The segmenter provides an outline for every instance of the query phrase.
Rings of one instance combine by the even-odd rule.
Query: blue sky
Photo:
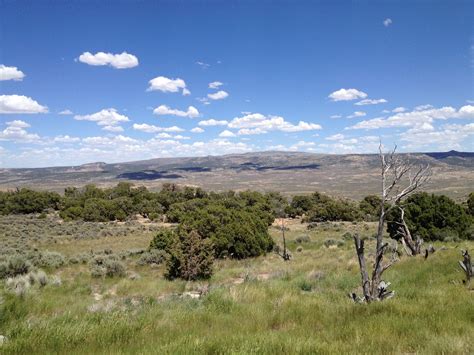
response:
[[[388,147],[396,142],[402,151],[474,150],[474,1],[132,1],[4,1],[0,3],[0,167],[28,167],[79,164],[96,161],[116,162],[159,157],[209,155],[268,150],[293,150],[323,153],[375,153],[380,138]]]

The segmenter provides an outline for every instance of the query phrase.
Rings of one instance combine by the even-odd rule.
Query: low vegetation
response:
[[[275,193],[239,192],[215,193],[169,185],[157,193],[123,184],[111,189],[100,189],[90,186],[83,189],[69,189],[63,197],[37,200],[49,201],[33,213],[17,214],[23,208],[13,205],[22,190],[1,195],[10,201],[9,212],[0,217],[0,299],[0,334],[6,339],[0,349],[1,353],[153,353],[158,349],[165,353],[282,353],[355,353],[374,353],[383,349],[388,353],[469,353],[474,351],[471,310],[474,306],[471,287],[463,283],[466,274],[457,265],[461,257],[460,251],[474,249],[469,200],[460,205],[447,198],[423,193],[413,195],[403,203],[411,230],[432,243],[436,251],[429,259],[407,257],[395,239],[390,240],[385,251],[387,257],[398,260],[386,273],[396,291],[395,298],[365,306],[353,303],[347,295],[361,292],[359,268],[352,237],[357,234],[369,250],[375,247],[380,199],[372,195],[359,202],[332,198],[318,193],[307,196],[294,196],[291,202]],[[285,260],[277,253],[282,247],[282,224],[290,260]],[[90,203],[106,206],[98,212],[87,207]],[[118,204],[125,215],[112,219]],[[390,236],[390,222],[398,216],[392,215],[385,237]],[[438,220],[449,221],[443,227]]]

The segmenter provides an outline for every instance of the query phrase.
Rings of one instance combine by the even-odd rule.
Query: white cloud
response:
[[[208,87],[211,89],[218,89],[221,85],[222,87],[223,83],[218,81],[214,81],[214,82],[209,83]]]
[[[187,136],[185,136],[179,135],[175,135],[173,138],[173,139],[182,140],[187,140],[191,138]]]
[[[366,112],[360,111],[356,111],[351,115],[347,116],[347,118],[351,118],[362,117],[366,116]]]
[[[17,67],[9,67],[2,64],[0,64],[0,81],[5,81],[9,80],[20,81],[25,77],[25,75],[20,69],[19,71]]]
[[[102,127],[102,131],[103,130],[115,133],[123,132],[124,131],[123,127],[119,126],[107,125],[109,126],[106,126]]]
[[[190,132],[195,133],[203,133],[205,130],[199,127],[196,127],[192,129],[191,128]]]
[[[360,101],[354,104],[357,105],[361,106],[364,105],[372,105],[384,103],[387,103],[387,100],[382,98],[383,99],[365,99]]]
[[[14,114],[19,113],[27,114],[46,113],[48,112],[48,108],[39,104],[38,102],[28,97],[21,95],[0,95],[0,113]]]
[[[34,142],[39,142],[40,138],[37,134],[32,134],[27,132],[25,128],[29,128],[30,126],[29,124],[23,121],[19,120],[13,120],[15,121],[6,122],[7,127],[2,131],[0,131],[0,140],[29,143]]]
[[[460,119],[461,118],[474,118],[474,106],[472,105],[466,105],[462,107],[458,111]]]
[[[309,123],[301,121],[296,125],[286,121],[283,117],[277,116],[266,116],[259,113],[255,113],[253,114],[249,114],[239,117],[234,118],[228,125],[229,128],[234,128],[241,129],[238,134],[260,134],[275,130],[286,132],[298,132],[303,131],[318,130],[322,128],[319,124]]]
[[[365,99],[367,96],[367,94],[363,92],[356,89],[350,88],[352,89],[348,89],[340,88],[342,89],[336,91],[332,93],[328,96],[332,101],[348,101],[358,99]]]
[[[335,119],[341,118],[343,116],[339,115],[331,115],[330,118]]]
[[[182,95],[185,96],[187,96],[191,94],[190,90],[189,90],[186,88],[185,87],[182,91]]]
[[[80,141],[81,139],[77,137],[72,137],[68,135],[59,135],[54,138],[53,141],[57,143],[76,143]]]
[[[155,136],[158,138],[173,138],[171,137],[173,136],[168,133],[160,133]]]
[[[207,97],[212,100],[219,100],[224,99],[230,95],[225,91],[221,90],[217,92],[212,94],[208,94]]]
[[[426,110],[432,108],[433,108],[433,106],[429,104],[424,104],[426,105],[420,105],[415,107],[414,110],[417,111],[421,111]]]
[[[7,122],[6,121],[6,125],[10,127],[24,128],[28,128],[32,126],[31,125],[24,121],[20,120],[16,120]]]
[[[64,110],[60,112],[59,111],[59,115],[73,115],[73,112],[71,111],[72,110],[66,109]]]
[[[232,132],[228,130],[226,130],[222,131],[219,135],[219,137],[235,137],[236,135]]]
[[[220,120],[211,119],[207,120],[204,120],[199,122],[198,125],[201,126],[224,126],[228,124],[229,122],[225,120]]]
[[[406,110],[406,108],[404,107],[398,107],[394,109],[393,108],[392,112],[397,113],[405,112]]]
[[[373,129],[399,127],[419,127],[426,123],[430,124],[435,120],[443,120],[455,118],[470,118],[474,118],[474,106],[467,105],[460,108],[458,111],[454,108],[449,106],[436,109],[430,106],[426,109],[417,108],[413,111],[409,112],[401,112],[386,118],[378,118],[362,121],[351,127],[348,128],[353,129]]]
[[[170,92],[174,93],[178,92],[182,90],[183,95],[187,95],[191,93],[187,90],[185,81],[179,78],[173,79],[168,78],[163,76],[159,76],[149,81],[149,87],[146,91],[155,91]]]
[[[107,108],[109,109],[104,109],[96,113],[87,115],[75,115],[74,118],[76,120],[80,120],[96,122],[100,126],[104,126],[103,129],[110,131],[122,131],[123,129],[118,128],[120,123],[129,121],[129,118],[127,116],[119,114],[116,109],[112,108]]]
[[[393,21],[391,20],[393,19],[387,18],[383,21],[384,26],[387,27],[391,25]]]
[[[419,130],[411,129],[400,135],[400,140],[407,143],[402,148],[412,150],[427,149],[445,150],[458,149],[462,149],[461,143],[467,139],[473,139],[474,135],[474,123],[470,123],[465,125],[454,124],[448,125],[444,125],[439,129],[434,129]]]
[[[133,129],[135,130],[142,131],[147,133],[168,132],[181,132],[185,130],[181,128],[176,126],[168,127],[161,127],[144,123],[142,124],[133,124]]]
[[[95,55],[89,52],[85,52],[78,57],[79,61],[86,64],[94,66],[104,66],[108,65],[117,69],[123,69],[136,67],[139,64],[138,59],[135,55],[130,54],[126,52],[122,52],[121,54],[116,54],[101,52],[97,52]]]
[[[336,135],[329,136],[324,139],[328,140],[333,141],[338,141],[343,139],[346,137],[342,134],[334,134]]]
[[[176,109],[172,109],[169,107],[165,105],[160,105],[160,106],[154,109],[153,113],[157,115],[172,115],[180,117],[187,117],[192,118],[199,117],[199,112],[195,107],[191,106],[188,107],[187,111],[183,111]]]

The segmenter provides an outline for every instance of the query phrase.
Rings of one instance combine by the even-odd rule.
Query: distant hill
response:
[[[460,152],[453,150],[452,150],[448,152],[442,152],[424,153],[427,155],[436,159],[445,159],[450,157],[469,158],[474,158],[474,152]]]
[[[287,152],[270,151],[218,156],[165,158],[110,164],[99,162],[76,166],[29,169],[0,169],[0,189],[9,189],[23,186],[61,191],[67,186],[82,186],[89,183],[97,184],[102,186],[113,185],[120,181],[130,181],[138,185],[144,185],[152,189],[159,189],[164,182],[201,186],[206,189],[219,190],[243,190],[247,189],[280,191],[286,194],[309,193],[316,190],[336,195],[356,198],[360,198],[370,193],[376,193],[378,188],[379,158],[377,154],[353,154],[341,155],[317,154],[302,152]],[[433,168],[434,173],[429,190],[461,198],[474,188],[474,152],[451,152],[415,153],[403,154],[418,164],[430,164]]]

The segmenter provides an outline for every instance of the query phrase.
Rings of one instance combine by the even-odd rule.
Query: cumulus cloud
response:
[[[0,114],[15,114],[20,113],[27,114],[46,113],[48,112],[48,108],[39,104],[38,102],[29,97],[21,95],[0,95]]]
[[[2,131],[0,131],[0,141],[9,141],[29,143],[34,142],[38,142],[41,138],[36,134],[29,133],[26,129],[30,127],[29,123],[19,120],[13,120],[15,121],[6,122],[7,127]]]
[[[367,95],[366,93],[353,88],[349,89],[340,88],[342,89],[335,91],[328,96],[332,101],[348,101],[358,99],[364,99],[368,96]]]
[[[159,91],[167,93],[168,92],[175,93],[181,90],[183,95],[188,95],[191,93],[187,89],[186,84],[184,80],[179,78],[173,79],[168,78],[163,76],[159,76],[149,81],[149,86],[147,91]]]
[[[457,110],[454,108],[449,106],[440,108],[431,108],[431,106],[424,106],[428,109],[415,108],[415,110],[410,112],[400,112],[387,118],[378,118],[362,121],[351,127],[348,128],[353,129],[373,129],[399,127],[419,127],[426,123],[431,124],[435,120],[443,120],[457,118],[466,119],[470,119],[474,118],[474,106],[466,105]]]
[[[199,126],[224,126],[228,124],[229,122],[225,120],[220,120],[210,119],[208,120],[203,120],[198,123]]]
[[[59,115],[73,115],[73,112],[71,110],[67,109],[64,110],[59,112]]]
[[[176,126],[168,127],[161,127],[144,123],[142,124],[133,124],[133,129],[136,130],[148,133],[167,132],[181,132],[185,130],[181,128]]]
[[[135,55],[130,54],[126,52],[122,52],[121,54],[116,54],[101,52],[97,52],[95,55],[89,52],[85,52],[78,57],[79,61],[86,64],[94,66],[109,66],[113,67],[117,69],[123,69],[136,67],[139,64],[138,59]]]
[[[203,133],[205,130],[199,127],[196,127],[192,129],[191,128],[190,132],[195,133]]]
[[[219,135],[219,137],[235,137],[236,135],[232,132],[228,130],[226,130],[222,131]]]
[[[383,25],[386,27],[390,26],[392,23],[393,22],[392,19],[388,18],[387,18],[383,21]]]
[[[361,106],[364,105],[373,105],[378,104],[385,103],[389,102],[387,100],[382,98],[383,99],[365,99],[360,101],[354,104],[357,105]]]
[[[9,80],[20,81],[25,77],[25,74],[20,70],[16,67],[11,67],[0,64],[0,81],[5,81]]]
[[[215,93],[209,94],[208,93],[207,97],[212,100],[219,100],[224,99],[230,95],[225,91],[221,90]]]
[[[234,118],[228,125],[229,128],[241,129],[238,133],[242,135],[247,134],[261,134],[266,133],[269,131],[298,132],[303,131],[318,130],[322,128],[319,124],[310,123],[302,121],[295,125],[287,121],[282,117],[278,116],[268,116],[258,113],[253,113]]]
[[[160,106],[154,109],[153,113],[156,115],[172,115],[180,117],[185,117],[192,118],[199,117],[199,112],[195,107],[191,106],[188,107],[187,111],[183,111],[176,109],[172,109],[169,107],[165,105],[160,105]]]
[[[438,130],[432,127],[428,127],[424,130],[411,129],[400,135],[400,140],[405,142],[404,149],[416,150],[425,148],[441,150],[462,149],[461,143],[466,140],[474,138],[474,123],[464,124],[466,125],[456,124],[449,124],[441,126]]]
[[[20,120],[15,120],[7,122],[6,121],[6,125],[10,127],[24,128],[28,128],[32,126],[31,125],[24,121]]]
[[[343,116],[339,115],[331,115],[330,118],[335,119],[341,118]]]
[[[223,85],[223,83],[219,81],[215,81],[210,83],[209,83],[208,87],[211,89],[218,89],[219,87]]]
[[[79,120],[95,122],[105,130],[112,132],[122,132],[124,128],[120,127],[120,123],[129,121],[129,118],[126,116],[118,113],[116,109],[112,108],[107,108],[109,109],[104,109],[96,113],[87,115],[75,115],[73,119]]]

